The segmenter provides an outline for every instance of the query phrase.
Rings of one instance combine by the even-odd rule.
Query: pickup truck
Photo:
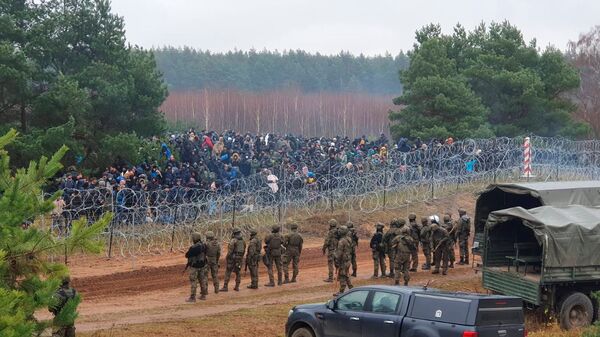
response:
[[[522,337],[527,336],[524,324],[523,302],[517,297],[446,292],[433,289],[391,286],[366,286],[353,289],[325,303],[301,305],[295,307],[290,310],[284,334],[288,337],[403,337]]]

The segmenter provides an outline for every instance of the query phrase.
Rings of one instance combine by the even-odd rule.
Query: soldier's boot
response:
[[[442,275],[447,275],[447,270],[443,270],[442,273]]]
[[[460,257],[460,262],[459,260],[458,265],[464,265],[465,264],[464,259],[464,257]]]
[[[199,300],[203,300],[202,301],[206,300],[206,295],[204,294],[202,294],[199,299]]]
[[[274,287],[275,285],[274,280],[272,279],[270,279],[269,283],[265,284],[266,287]]]
[[[469,258],[467,255],[465,258],[465,265],[469,265],[470,263],[469,262]]]
[[[439,274],[440,273],[439,268],[435,268],[432,272],[432,274]]]
[[[350,284],[349,286],[348,284],[348,288],[349,290],[354,288],[354,286]]]
[[[224,283],[222,288],[218,291],[223,292],[228,292],[228,284],[226,283]]]
[[[290,283],[289,280],[289,275],[288,273],[284,273],[284,279],[283,284],[287,284]]]
[[[395,273],[394,272],[390,272],[388,276],[390,278],[395,278]]]
[[[297,282],[296,278],[297,280],[297,274],[295,271],[292,276],[292,278],[290,282],[291,283],[295,283]]]
[[[454,266],[454,262],[452,262],[449,264],[449,268],[452,268],[453,270]]]
[[[330,277],[326,279],[325,278],[324,282],[331,283],[334,281],[332,277]]]
[[[219,293],[219,287],[220,286],[216,285],[214,287],[214,293],[217,294]]]
[[[353,277],[357,277],[357,273],[356,270],[353,270],[353,273],[350,275]]]
[[[399,287],[399,280],[395,280],[394,283],[394,285],[398,285]]]
[[[422,270],[429,270],[431,269],[431,265],[430,264],[426,264],[422,266]]]
[[[191,303],[195,303],[196,301],[195,295],[191,295],[187,300],[186,298],[186,302]]]
[[[417,272],[417,268],[412,268],[408,270],[410,271],[408,272]]]
[[[236,284],[233,290],[236,291],[240,292],[239,291],[239,283],[236,283]]]
[[[404,281],[404,286],[408,286],[409,282],[410,281]]]
[[[247,286],[247,289],[257,289],[258,287],[252,284],[251,284]]]

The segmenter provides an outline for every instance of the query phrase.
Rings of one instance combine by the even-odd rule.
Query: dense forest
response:
[[[163,72],[165,81],[171,91],[202,89],[235,89],[255,92],[285,89],[298,89],[304,92],[355,92],[387,95],[400,93],[399,70],[406,69],[409,63],[408,57],[402,52],[395,56],[388,54],[381,56],[356,56],[346,52],[333,55],[312,54],[301,50],[295,51],[232,51],[225,53],[217,53],[189,48],[166,47],[153,50],[159,69]]]

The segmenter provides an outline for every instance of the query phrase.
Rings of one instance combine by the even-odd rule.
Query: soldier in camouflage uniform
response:
[[[428,219],[425,217],[421,217],[421,226],[420,239],[424,256],[425,256],[425,263],[422,267],[422,270],[430,270],[431,266],[431,231]]]
[[[460,260],[459,264],[464,265],[469,263],[469,252],[468,241],[470,237],[471,223],[470,218],[464,209],[460,208],[458,211],[459,215],[457,234],[460,252]]]
[[[405,226],[400,229],[399,233],[392,241],[392,247],[395,251],[395,268],[396,272],[394,280],[395,281],[395,285],[399,285],[400,274],[402,274],[404,279],[404,285],[407,286],[410,280],[410,276],[409,272],[411,256],[413,250],[415,245],[411,235],[411,229]]]
[[[447,231],[449,236],[448,240],[448,244],[449,252],[448,250],[449,258],[449,268],[454,268],[455,256],[456,236],[456,225],[452,219],[450,214],[444,214],[444,222],[442,226]]]
[[[191,287],[191,293],[189,299],[185,300],[188,302],[195,302],[196,300],[197,285],[200,284],[201,290],[201,295],[200,300],[205,300],[208,293],[208,271],[206,255],[206,245],[202,242],[200,233],[193,233],[192,236],[193,245],[188,250],[185,255],[188,260],[186,267],[189,271],[189,276]]]
[[[286,257],[284,260],[284,284],[290,283],[294,283],[297,281],[296,279],[299,272],[299,261],[302,250],[303,244],[303,240],[302,236],[298,232],[298,224],[291,224],[290,228],[292,233],[285,234],[283,246],[284,245],[286,253]],[[292,264],[293,273],[290,281],[289,277],[289,267],[290,261]]]
[[[283,238],[280,233],[280,229],[279,225],[273,225],[271,234],[267,235],[264,240],[266,249],[267,251],[269,264],[267,266],[269,279],[269,283],[264,286],[270,287],[274,287],[275,285],[274,281],[273,266],[275,266],[277,270],[277,275],[278,285],[282,285],[282,255],[285,255],[283,244]]]
[[[257,231],[253,229],[250,232],[250,239],[247,250],[246,257],[246,264],[248,269],[250,270],[251,284],[246,287],[249,289],[258,289],[259,275],[258,268],[259,270],[259,264],[261,253],[261,240],[257,236]]]
[[[388,277],[393,278],[394,276],[395,258],[394,260],[395,255],[395,251],[391,250],[391,242],[395,236],[399,224],[398,219],[395,218],[390,221],[390,226],[383,236],[383,244],[385,248],[385,252],[388,258],[389,262],[389,272]]]
[[[431,222],[430,231],[431,229],[431,241],[433,249],[433,256],[435,267],[431,274],[439,274],[440,270],[440,267],[442,267],[442,274],[445,275],[447,274],[448,266],[448,260],[449,256],[448,252],[449,248],[448,242],[449,238],[448,232],[444,228],[439,225],[439,217],[436,215],[430,218]]]
[[[236,274],[236,277],[234,290],[239,292],[239,287],[241,280],[241,270],[243,263],[243,259],[246,249],[246,244],[242,236],[240,229],[234,229],[233,232],[234,237],[233,237],[228,246],[228,252],[226,258],[226,262],[227,262],[225,274],[223,287],[220,291],[224,292],[228,292],[228,285],[232,272]]]
[[[328,270],[328,278],[324,282],[333,282],[335,261],[335,253],[337,246],[338,242],[337,233],[337,222],[334,218],[328,221],[329,226],[329,230],[325,238],[322,250],[323,251],[323,255],[327,254]]]
[[[420,235],[421,227],[416,221],[416,214],[412,213],[409,216],[409,226],[410,234],[413,240],[413,244],[410,251],[412,266],[409,271],[412,272],[416,272],[418,267],[418,250],[420,239]]]
[[[206,245],[206,255],[208,263],[208,269],[212,278],[214,289],[216,295],[219,291],[219,280],[218,276],[219,266],[219,262],[221,254],[221,245],[219,240],[215,238],[215,234],[211,231],[207,231],[206,236],[207,240]]]
[[[353,223],[349,221],[346,225],[349,231],[352,241],[352,250],[351,259],[352,273],[351,277],[356,277],[357,275],[357,268],[356,251],[358,244],[359,239],[355,229]]]
[[[75,299],[77,295],[77,291],[69,285],[71,281],[69,277],[64,277],[62,283],[60,287],[53,296],[54,304],[48,308],[51,313],[54,314],[55,318],[53,322],[52,333],[52,337],[75,337],[75,330],[74,323],[70,324],[63,322],[59,322],[56,318],[60,313],[69,300]]]
[[[376,232],[372,237],[370,243],[370,247],[372,251],[372,254],[374,266],[374,272],[372,278],[377,278],[379,275],[379,269],[381,269],[381,277],[386,277],[386,264],[385,247],[383,243],[383,235],[384,223],[376,223]]]
[[[335,259],[337,263],[338,267],[338,279],[340,283],[340,290],[338,294],[343,293],[348,286],[348,289],[352,289],[353,287],[349,273],[351,262],[352,240],[348,228],[345,226],[341,226],[338,231],[340,237],[336,251],[335,255]]]

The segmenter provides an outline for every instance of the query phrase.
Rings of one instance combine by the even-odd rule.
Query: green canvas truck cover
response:
[[[600,254],[598,250],[600,246],[600,208],[576,205],[561,207],[543,206],[527,210],[521,207],[517,207],[496,211],[491,213],[485,225],[487,230],[496,229],[509,221],[517,219],[521,221],[523,225],[533,230],[538,243],[544,247],[544,254],[543,258],[545,267],[571,267],[600,266]]]
[[[571,205],[600,206],[600,181],[566,181],[562,182],[546,182],[516,183],[494,184],[490,185],[482,192],[477,200],[476,205],[475,224],[476,232],[483,231],[484,222],[487,218],[490,212],[515,206],[523,206],[530,208],[541,206],[567,206]],[[502,198],[508,195],[510,199],[497,205],[496,199],[499,195],[496,191],[503,191]],[[518,203],[528,201],[529,207]],[[502,204],[506,207],[497,207]]]

